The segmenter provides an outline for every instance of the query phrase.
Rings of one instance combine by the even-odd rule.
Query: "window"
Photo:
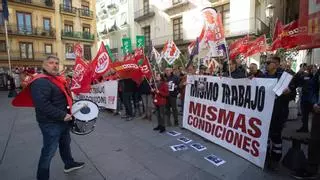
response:
[[[182,40],[183,38],[183,34],[182,21],[182,17],[174,19],[173,20],[173,36],[174,40]]]
[[[83,25],[83,32],[90,33],[90,25],[84,24]]]
[[[20,51],[20,57],[23,59],[33,59],[33,44],[28,42],[21,42],[19,43]]]
[[[0,11],[0,25],[4,25],[4,22],[3,11]]]
[[[51,27],[51,22],[50,18],[43,18],[43,27],[45,31],[50,31]]]
[[[67,34],[72,35],[73,30],[73,26],[72,22],[68,22],[66,21],[64,25],[64,33]]]
[[[68,9],[69,7],[71,10],[72,4],[72,0],[63,0],[63,2],[64,8]]]
[[[6,42],[4,41],[0,41],[0,52],[6,52]]]
[[[216,7],[215,6],[216,11],[222,15],[222,22],[224,26],[224,31],[227,32],[229,31],[230,23],[230,4],[224,4],[224,5]]]
[[[52,44],[45,44],[45,54],[52,54]]]
[[[143,9],[144,15],[149,13],[149,0],[143,0]]]
[[[172,0],[172,4],[175,5],[182,2],[182,0]]]
[[[83,27],[83,38],[88,39],[90,39],[90,25],[84,24]]]
[[[27,34],[31,34],[32,32],[32,21],[31,14],[29,13],[22,12],[18,12],[16,13],[17,19],[18,24],[17,22],[17,24],[19,33]]]
[[[87,2],[82,2],[81,7],[81,14],[85,16],[90,16],[90,14],[89,3]]]
[[[87,60],[91,60],[91,46],[89,45],[84,45],[84,58]]]
[[[65,49],[66,59],[75,59],[74,49],[72,48],[74,48],[72,43],[66,43],[65,45]]]
[[[142,30],[145,37],[145,45],[147,48],[150,44],[150,34],[151,34],[150,30],[150,26],[147,26],[142,29]]]

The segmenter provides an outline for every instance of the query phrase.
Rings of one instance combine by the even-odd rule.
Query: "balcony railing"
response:
[[[79,40],[79,39],[87,41],[94,41],[94,35],[87,32],[71,32],[62,30],[62,38],[67,39],[72,39]]]
[[[53,9],[55,8],[54,3],[54,1],[52,0],[9,0],[9,2],[13,2],[17,3],[24,4],[32,6],[43,7]]]
[[[51,38],[55,38],[56,32],[55,34],[55,29],[52,28],[48,30],[43,28],[43,27],[24,26],[19,26],[15,25],[10,24],[12,25],[8,25],[8,34],[11,35],[28,36],[36,37]],[[0,33],[4,34],[5,32],[5,28],[2,24],[0,27]]]
[[[135,12],[134,15],[134,20],[137,21],[141,21],[154,16],[155,15],[154,8],[153,6],[148,6],[150,7],[144,8]]]
[[[234,21],[224,24],[224,29],[226,38],[227,37],[232,37],[241,36],[247,34],[251,34],[260,35],[265,33],[266,35],[269,31],[269,27],[260,19],[255,17],[252,18]]]
[[[41,61],[47,58],[47,56],[52,55],[58,56],[57,55],[57,53],[52,53],[48,54],[44,52],[33,52],[33,54],[29,54],[26,56],[28,56],[27,58],[23,57],[23,54],[19,51],[10,51],[10,59],[14,61],[21,60],[26,60]],[[8,60],[8,55],[5,51],[4,53],[0,53],[0,60]]]
[[[70,6],[68,6],[64,4],[60,4],[60,12],[63,13],[67,13],[76,15],[77,9],[77,8]]]
[[[93,17],[93,11],[92,11],[88,9],[79,9],[80,17],[94,18]]]

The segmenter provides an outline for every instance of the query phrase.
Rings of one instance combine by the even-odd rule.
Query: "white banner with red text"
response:
[[[80,93],[79,95],[75,95],[74,98],[76,100],[84,99],[93,101],[94,102],[100,107],[103,107],[109,109],[116,109],[117,107],[118,84],[118,81],[106,81],[101,83],[93,85],[91,87],[90,93]]]
[[[187,83],[185,95],[183,121],[183,127],[221,146],[233,152],[260,167],[263,168],[266,156],[267,146],[268,134],[275,97],[275,94],[272,89],[277,83],[277,79],[267,79],[255,78],[251,80],[246,78],[244,79],[234,79],[222,77],[192,75],[187,77]]]

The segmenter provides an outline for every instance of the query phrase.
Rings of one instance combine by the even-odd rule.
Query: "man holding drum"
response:
[[[70,128],[69,123],[72,119],[70,108],[72,105],[72,99],[71,94],[66,85],[65,79],[59,76],[59,58],[55,56],[50,56],[45,60],[43,62],[43,74],[41,74],[33,80],[30,86],[32,101],[35,108],[36,118],[43,136],[43,145],[37,171],[37,180],[45,180],[49,179],[49,172],[51,160],[59,146],[60,155],[65,165],[64,172],[67,173],[85,166],[83,162],[75,162],[72,156],[70,145],[71,140],[70,135]]]

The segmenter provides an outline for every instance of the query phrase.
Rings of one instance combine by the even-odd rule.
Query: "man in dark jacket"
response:
[[[60,155],[65,165],[64,172],[67,173],[83,167],[85,163],[79,162],[75,162],[72,156],[70,145],[71,140],[70,135],[70,128],[69,121],[73,120],[68,107],[68,101],[72,102],[71,96],[66,96],[61,89],[58,84],[52,81],[48,78],[39,78],[32,82],[31,87],[31,94],[33,103],[35,107],[36,117],[39,126],[43,136],[43,145],[37,171],[37,180],[49,180],[49,175],[50,163],[59,145]],[[45,60],[43,62],[43,71],[46,76],[54,79],[58,79],[58,75],[59,59],[54,56],[50,56]],[[66,88],[64,92],[69,92]]]
[[[177,126],[179,125],[178,119],[177,102],[177,96],[179,92],[178,86],[179,84],[179,78],[173,74],[172,68],[166,68],[165,71],[166,76],[168,84],[169,90],[169,94],[166,108],[167,122],[167,126],[171,126],[170,116],[171,114],[171,108],[174,119],[174,125]]]
[[[137,84],[131,79],[123,79],[122,82],[123,87],[122,87],[123,103],[125,107],[126,115],[121,118],[125,118],[128,122],[129,121],[133,120],[134,115],[133,113],[132,102],[133,98],[133,94],[137,89]]]
[[[319,155],[320,149],[320,110],[319,89],[316,90],[318,91],[312,91],[315,93],[313,93],[311,102],[313,107],[312,108],[314,112],[312,121],[310,137],[308,151],[308,157],[307,166],[302,171],[294,172],[293,176],[298,179],[318,179],[319,177],[318,171],[320,163],[320,153]],[[319,79],[318,78],[317,86],[319,87],[320,83]]]
[[[253,77],[260,78],[264,76],[264,75],[258,68],[257,64],[255,63],[251,63],[249,67],[249,71],[250,69],[248,76],[249,77]]]
[[[239,67],[238,63],[235,61],[231,60],[229,64],[230,67],[231,77],[235,79],[245,78],[246,76],[244,69],[240,68]],[[225,77],[229,77],[229,70],[228,68],[224,75]]]
[[[282,156],[282,141],[281,137],[284,123],[286,119],[287,114],[288,103],[288,99],[290,99],[290,94],[295,88],[294,83],[290,83],[289,87],[284,91],[282,95],[276,97],[275,100],[271,119],[269,131],[269,142],[268,146],[272,146],[270,152],[268,152],[267,157],[267,163],[268,168],[275,170],[277,169]],[[272,57],[267,60],[266,65],[267,63],[267,73],[265,74],[265,78],[276,78],[279,80],[283,72],[283,70],[278,66],[280,59],[279,57]]]

